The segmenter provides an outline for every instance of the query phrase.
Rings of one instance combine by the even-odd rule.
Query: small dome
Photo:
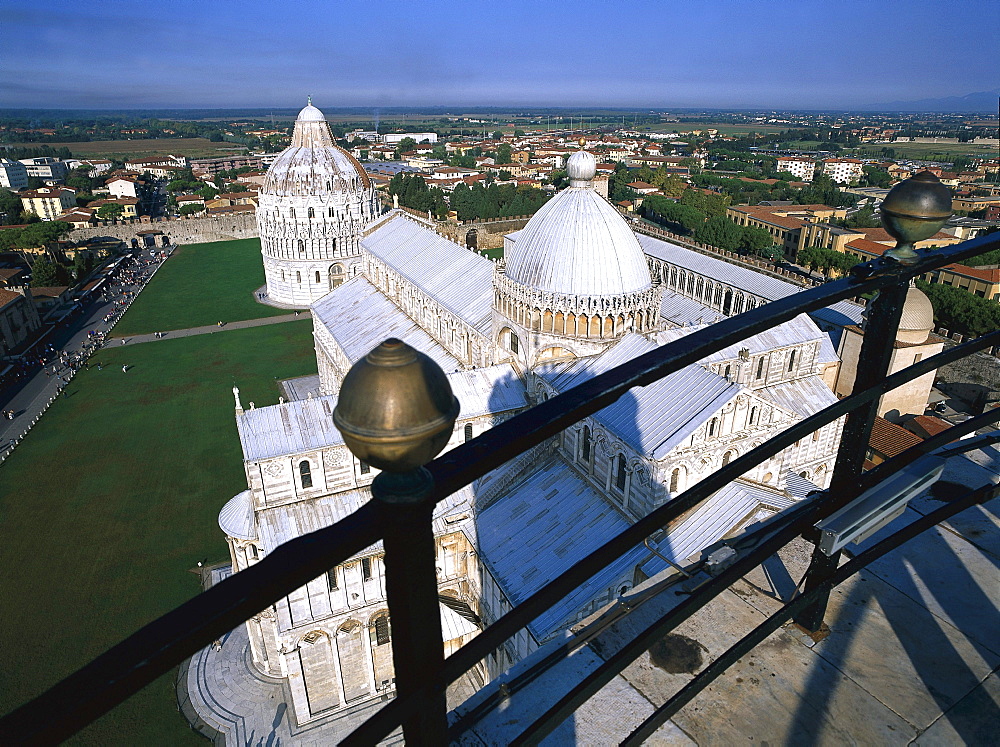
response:
[[[249,540],[256,539],[257,534],[255,526],[252,502],[251,491],[247,490],[238,494],[228,501],[220,512],[218,520],[220,528],[228,536],[238,539]]]
[[[310,104],[309,104],[299,112],[296,122],[309,122],[324,121],[325,117],[320,109]]]
[[[934,328],[934,318],[933,307],[927,296],[912,283],[908,289],[905,301],[897,335],[897,340],[901,342],[917,344],[925,342],[929,334]]]
[[[577,182],[590,182],[596,177],[597,160],[590,152],[580,150],[569,157],[566,166],[567,174],[570,180],[571,186],[586,186],[583,184],[577,184]]]

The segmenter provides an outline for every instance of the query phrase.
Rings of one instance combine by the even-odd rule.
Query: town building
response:
[[[546,203],[520,231],[505,236],[505,262],[498,265],[437,233],[434,223],[398,210],[372,218],[358,231],[350,275],[311,304],[318,374],[289,388],[291,400],[271,407],[244,407],[235,388],[235,413],[248,487],[226,503],[219,516],[236,573],[303,533],[331,523],[367,502],[376,470],[351,455],[331,418],[346,371],[386,338],[396,338],[429,356],[444,369],[461,408],[449,447],[462,443],[522,410],[715,320],[756,305],[792,285],[638,234],[595,189],[596,159],[581,149],[566,164],[571,185]],[[756,445],[836,400],[831,388],[840,368],[831,337],[804,314],[644,387],[448,498],[435,512],[441,618],[447,652],[453,649],[622,529]],[[394,684],[381,548],[376,544],[247,621],[252,667],[286,682],[297,725],[329,719],[392,695]],[[684,560],[721,536],[783,509],[829,481],[842,425],[837,421],[796,443],[719,492],[669,529],[606,568],[532,623],[473,672],[482,684],[566,628],[674,561]],[[366,186],[330,143],[321,113],[309,105],[299,114],[292,147],[271,167],[258,215],[279,214],[288,230],[303,230],[287,210],[324,206],[334,193],[327,180],[348,177],[343,199],[360,200]],[[826,317],[833,330],[861,319],[833,306]],[[264,247],[265,267],[288,251]]]
[[[17,351],[33,339],[41,326],[41,321],[32,301],[30,289],[26,285],[13,288],[0,288],[0,356],[7,356]]]
[[[321,111],[310,104],[299,113],[290,145],[271,164],[259,193],[256,213],[262,250],[268,299],[276,303],[304,307],[318,300],[358,272],[360,268],[360,251],[358,243],[362,230],[380,211],[378,199],[367,173],[355,158],[335,144],[331,131]]]
[[[38,157],[34,158],[21,159],[19,162],[25,166],[29,178],[37,178],[47,182],[63,182],[68,172],[66,164],[62,161],[58,159],[50,157]]]
[[[814,176],[816,165],[815,160],[807,158],[792,156],[783,156],[776,159],[775,171],[780,172],[785,172],[793,174],[798,179],[804,182],[811,182]]]
[[[43,187],[33,190],[27,190],[20,193],[20,197],[24,211],[29,213],[33,213],[43,220],[54,220],[66,211],[76,206],[76,194],[74,190],[64,187],[57,186],[53,187]]]
[[[861,179],[864,175],[863,168],[863,164],[859,159],[841,158],[831,158],[822,161],[823,173],[828,176],[837,184],[848,184],[855,183]]]
[[[16,191],[27,189],[28,185],[28,176],[26,167],[21,162],[3,158],[0,161],[0,186],[9,190]]]

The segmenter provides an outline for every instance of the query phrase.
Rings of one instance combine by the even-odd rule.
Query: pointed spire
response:
[[[311,94],[309,95],[307,95],[307,104],[308,106],[312,106],[312,101]]]
[[[242,415],[244,411],[242,405],[240,401],[240,394],[239,389],[234,383],[233,389],[232,389],[235,401],[235,409],[237,415]]]

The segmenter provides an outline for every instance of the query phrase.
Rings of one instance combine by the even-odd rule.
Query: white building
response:
[[[420,133],[389,133],[382,135],[381,141],[387,145],[397,145],[403,140],[407,138],[412,138],[417,144],[424,143],[437,143],[438,137],[436,133],[430,132],[422,132]]]
[[[800,181],[811,182],[814,176],[816,164],[814,160],[801,157],[789,156],[791,157],[777,157],[775,169],[778,172],[787,172],[792,174],[797,177]]]
[[[438,234],[431,223],[397,210],[367,223],[357,245],[356,274],[312,304],[319,394],[269,407],[243,409],[236,391],[236,417],[248,487],[223,507],[219,517],[237,573],[301,533],[330,524],[366,503],[375,471],[350,454],[331,417],[348,368],[389,336],[398,338],[433,358],[446,372],[461,409],[448,449],[525,409],[722,316],[765,302],[761,294],[782,296],[780,281],[716,260],[723,268],[700,265],[697,254],[649,237],[638,238],[615,208],[594,191],[595,158],[580,150],[566,164],[571,184],[542,207],[521,231],[506,237],[506,265],[498,265]],[[829,337],[803,315],[733,346],[629,395],[443,501],[435,513],[441,611],[446,651],[455,649],[510,608],[630,524],[780,431],[836,401],[831,388],[839,363]],[[392,691],[391,628],[385,601],[381,548],[377,544],[298,590],[247,622],[253,666],[268,676],[286,678],[295,723],[318,721],[373,702]],[[840,436],[839,421],[794,444],[720,491],[651,541],[659,555],[683,562],[720,537],[790,505],[817,486],[827,486]],[[573,623],[667,566],[660,557],[640,546],[601,572],[536,620],[472,675],[483,683]],[[325,200],[333,192],[324,181],[341,173],[341,162],[327,157],[299,177]],[[296,149],[306,149],[307,128],[318,139],[326,129],[319,112],[307,106],[296,125]],[[280,174],[300,174],[289,164]]]
[[[268,295],[273,302],[305,308],[357,273],[360,260],[359,238],[363,227],[379,214],[379,207],[375,191],[365,170],[353,156],[335,145],[331,131],[321,111],[309,103],[299,114],[295,124],[291,145],[282,152],[269,167],[259,194],[257,217]]]
[[[27,171],[28,178],[33,177],[52,182],[62,182],[65,178],[68,172],[66,164],[58,159],[47,157],[21,159],[20,163],[24,165]]]
[[[9,190],[17,191],[27,189],[28,185],[28,176],[26,167],[18,161],[4,158],[0,160],[0,186]]]
[[[840,184],[848,184],[855,183],[863,177],[863,164],[860,160],[854,159],[841,159],[833,158],[823,160],[823,173],[831,177],[834,182]]]

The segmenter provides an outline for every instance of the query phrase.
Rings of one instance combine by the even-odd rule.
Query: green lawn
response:
[[[286,314],[290,312],[257,303],[253,292],[264,284],[264,277],[259,238],[180,246],[169,258],[115,328],[114,335],[124,336],[210,325],[222,321],[230,322]]]
[[[6,713],[148,622],[199,592],[198,577],[188,571],[200,560],[223,561],[229,558],[216,515],[226,501],[246,486],[233,411],[232,384],[238,382],[244,403],[276,404],[279,394],[275,379],[316,373],[309,320],[258,327],[102,350],[68,387],[69,398],[59,399],[0,469],[1,598],[3,602],[0,649],[8,653],[0,680],[0,713]],[[74,743],[100,745],[155,745],[204,744],[176,710],[172,674],[147,687],[77,736]]]

